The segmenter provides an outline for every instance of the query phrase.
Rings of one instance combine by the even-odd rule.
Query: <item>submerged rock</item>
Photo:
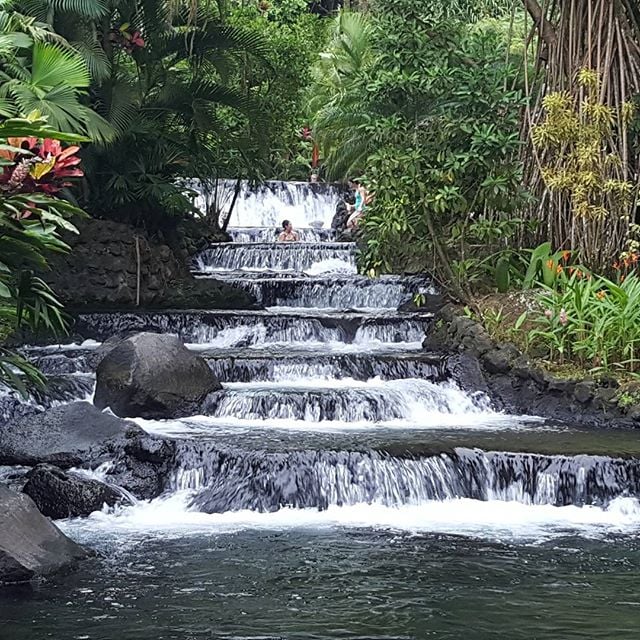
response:
[[[22,491],[29,496],[44,515],[55,519],[73,517],[86,516],[95,511],[101,510],[105,504],[112,506],[121,501],[124,497],[113,488],[97,480],[85,478],[65,472],[57,467],[49,465],[39,465],[29,472],[27,482]]]
[[[49,463],[64,468],[92,463],[97,464],[114,452],[122,449],[127,438],[143,433],[138,426],[107,413],[103,413],[88,402],[76,402],[59,406],[37,414],[30,415],[5,425],[0,430],[0,464],[13,465],[33,465],[41,463]]]
[[[110,407],[113,412],[121,416],[157,419],[187,416],[196,413],[208,395],[222,388],[204,359],[190,352],[176,336],[150,333],[140,333],[120,342],[103,358],[97,369],[97,381],[94,402],[98,408]]]
[[[51,521],[41,514],[32,499],[24,494],[20,494],[0,485],[0,583],[24,582],[36,577],[49,575],[91,555],[88,551],[64,535]]]

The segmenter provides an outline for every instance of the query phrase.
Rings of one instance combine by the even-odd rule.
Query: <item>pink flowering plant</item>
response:
[[[563,271],[552,287],[544,287],[538,298],[540,316],[534,319],[536,326],[528,334],[528,343],[539,350],[546,350],[549,361],[561,364],[571,361],[594,371],[622,370],[635,375],[640,369],[640,279],[634,271],[617,282],[603,276],[591,274],[582,269],[575,269],[571,272]]]

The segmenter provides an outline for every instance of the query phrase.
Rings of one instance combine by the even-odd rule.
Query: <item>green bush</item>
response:
[[[640,278],[634,273],[620,278],[621,282],[617,283],[602,276],[594,276],[580,269],[569,270],[564,268],[553,288],[548,287],[539,295],[540,315],[535,320],[538,326],[529,332],[529,340],[532,345],[547,349],[549,359],[561,364],[567,361],[573,361],[585,367],[605,370],[620,369],[632,372],[640,371]]]

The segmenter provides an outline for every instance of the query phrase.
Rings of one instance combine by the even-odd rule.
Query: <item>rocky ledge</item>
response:
[[[66,234],[64,238],[71,248],[70,253],[51,258],[51,270],[42,275],[69,309],[131,308],[137,305],[147,308],[257,309],[255,298],[245,291],[213,279],[195,279],[190,272],[189,265],[194,253],[206,247],[212,241],[227,240],[226,236],[201,234],[196,239],[192,224],[187,228],[178,227],[169,232],[150,234],[125,224],[106,220],[90,219],[78,223],[79,234]]]
[[[515,414],[536,415],[552,419],[579,422],[586,425],[607,427],[614,419],[617,425],[636,426],[640,425],[640,405],[620,406],[618,383],[612,379],[591,380],[560,379],[544,371],[524,355],[511,343],[498,344],[493,341],[481,324],[461,314],[457,307],[447,304],[441,308],[431,331],[422,345],[430,351],[448,354],[447,367],[452,378],[468,391],[481,391],[487,393],[499,410]]]

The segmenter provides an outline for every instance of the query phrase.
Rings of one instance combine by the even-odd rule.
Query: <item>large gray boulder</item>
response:
[[[41,514],[32,500],[27,495],[16,493],[0,484],[0,583],[24,582],[36,577],[49,575],[91,555],[88,551],[68,538],[47,518]]]
[[[44,515],[54,519],[73,517],[86,516],[95,511],[101,510],[105,504],[112,506],[123,500],[122,494],[112,487],[94,479],[84,478],[74,473],[67,473],[56,467],[49,465],[39,465],[29,472],[27,481],[22,491],[29,496]]]
[[[146,333],[137,334],[120,342],[103,358],[97,369],[97,379],[94,403],[98,408],[110,407],[115,414],[125,417],[139,417],[157,419],[181,417],[198,413],[206,397],[211,393],[220,390],[221,386],[204,359],[190,352],[176,336]]]
[[[138,426],[107,413],[103,413],[88,402],[74,402],[16,420],[0,428],[0,464],[32,466],[39,463],[49,463],[64,468],[89,464],[93,466],[112,457],[114,453],[123,449],[126,442],[137,435],[142,435],[143,431]]]

